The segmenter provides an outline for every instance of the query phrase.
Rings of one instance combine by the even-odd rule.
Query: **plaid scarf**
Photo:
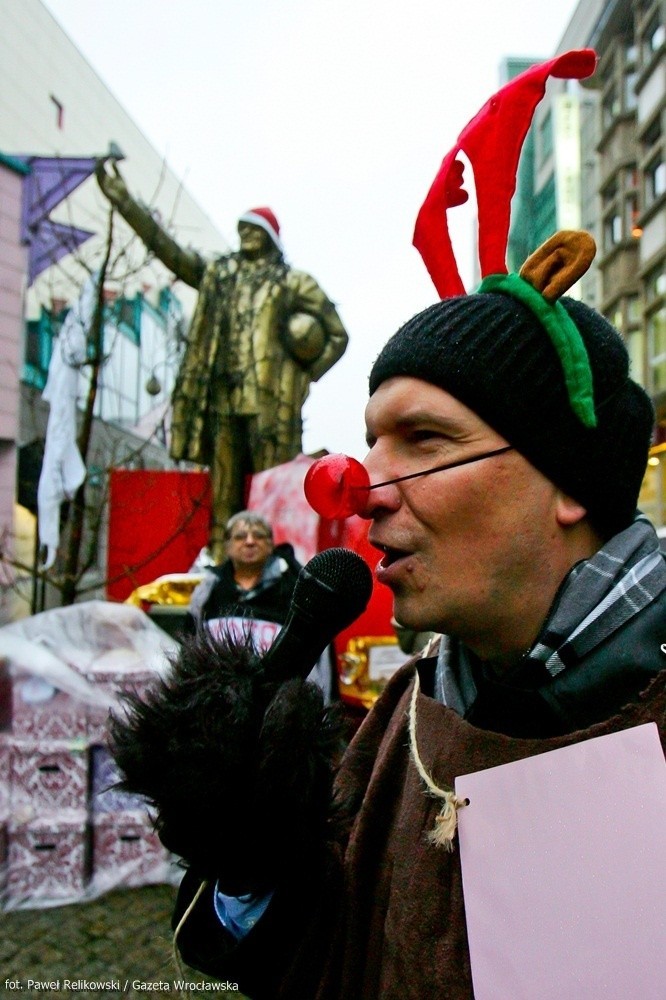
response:
[[[576,564],[564,580],[541,632],[525,660],[543,664],[552,677],[575,665],[660,595],[666,588],[666,560],[659,547],[659,541],[652,523],[639,512],[630,526],[612,538],[593,556]],[[462,715],[474,701],[476,690],[463,649],[453,640],[444,636],[439,651],[435,685],[435,697]]]

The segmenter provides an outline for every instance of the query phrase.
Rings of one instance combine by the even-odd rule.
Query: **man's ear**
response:
[[[559,525],[563,527],[570,527],[582,521],[587,515],[587,510],[577,501],[562,491],[558,490],[556,497],[556,516]]]

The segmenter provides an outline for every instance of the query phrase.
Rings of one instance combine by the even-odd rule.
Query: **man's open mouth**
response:
[[[409,551],[380,544],[373,543],[376,548],[384,554],[381,560],[381,566],[386,569],[402,558],[405,558],[411,554]]]

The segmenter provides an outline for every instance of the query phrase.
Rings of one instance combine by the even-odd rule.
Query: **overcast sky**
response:
[[[168,0],[42,0],[133,119],[233,247],[237,216],[250,207],[269,204],[278,217],[289,262],[314,276],[337,305],[351,337],[347,355],[313,388],[305,410],[304,450],[343,451],[364,456],[363,413],[369,368],[385,340],[401,323],[436,299],[435,290],[411,241],[415,216],[444,155],[454,144],[460,131],[498,86],[500,61],[509,54],[547,59],[554,54],[578,0],[408,0],[393,3],[377,0]],[[471,275],[469,238],[475,220],[459,208],[456,250],[464,279]]]

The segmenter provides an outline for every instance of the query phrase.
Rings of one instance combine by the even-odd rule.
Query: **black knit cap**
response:
[[[411,376],[440,387],[462,402],[504,437],[537,469],[585,508],[593,525],[606,539],[629,525],[634,517],[641,483],[645,472],[654,418],[652,403],[644,390],[629,378],[629,358],[620,334],[598,313],[579,301],[564,297],[559,300],[576,324],[588,353],[593,379],[597,427],[585,427],[572,409],[563,376],[562,365],[546,331],[530,310],[508,294],[482,293],[443,299],[409,320],[386,344],[372,368],[369,381],[370,396],[386,380],[395,376]]]

